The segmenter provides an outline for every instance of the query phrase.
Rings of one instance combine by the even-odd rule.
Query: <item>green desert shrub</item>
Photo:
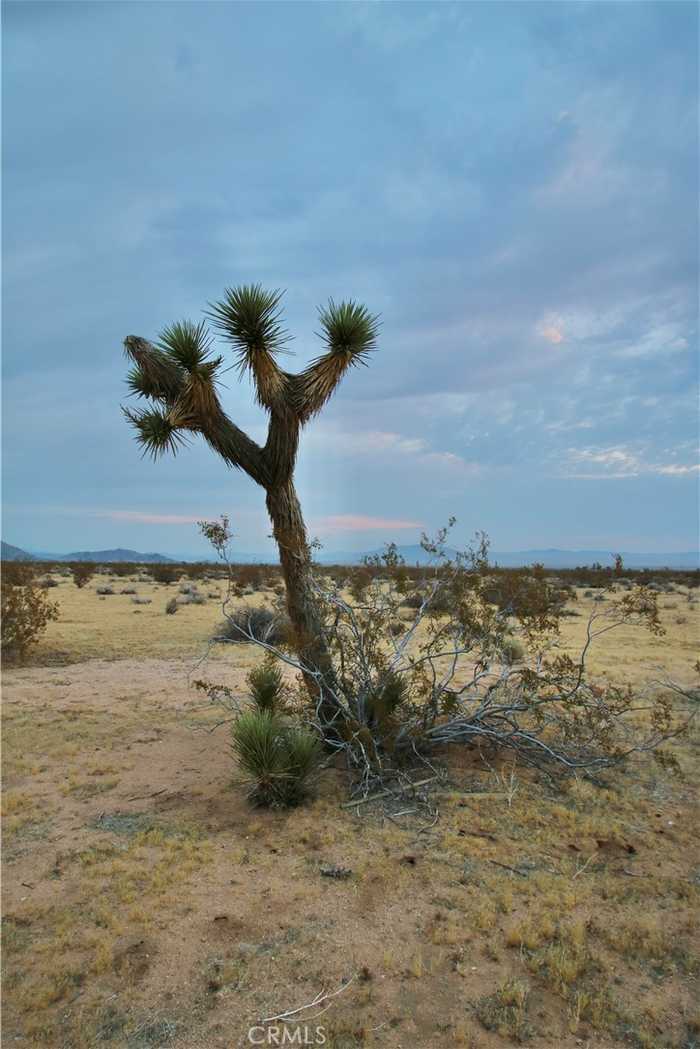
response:
[[[421,606],[424,600],[424,596],[417,592],[406,594],[402,602],[402,607],[418,610]]]
[[[95,565],[87,562],[78,562],[71,566],[71,571],[76,587],[81,588],[85,586],[95,573]]]
[[[232,748],[241,767],[251,783],[249,797],[255,804],[273,807],[291,807],[299,804],[310,794],[322,760],[323,754],[319,738],[305,728],[290,725],[277,714],[257,709],[242,714],[232,725]]]
[[[524,646],[518,639],[511,637],[504,638],[501,648],[501,652],[504,664],[511,665],[520,662],[525,658],[526,652]]]
[[[432,596],[426,608],[432,613],[438,615],[444,615],[450,613],[450,599],[449,594],[443,591],[438,591]]]
[[[180,567],[163,564],[154,564],[149,566],[148,570],[153,580],[157,583],[167,585],[178,580],[181,572]]]
[[[126,562],[114,562],[110,564],[110,573],[117,578],[123,578],[131,576],[138,571],[137,567],[134,563]]]
[[[360,603],[364,600],[366,589],[372,582],[374,577],[372,571],[367,567],[358,567],[353,569],[348,585],[349,589],[354,601]]]
[[[37,582],[31,568],[21,563],[4,563],[2,568],[1,595],[1,642],[3,652],[20,659],[24,658],[29,647],[37,641],[46,628],[49,622],[58,618],[58,604],[49,600],[44,590]]]

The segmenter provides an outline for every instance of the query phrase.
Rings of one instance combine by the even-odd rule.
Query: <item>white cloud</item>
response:
[[[665,323],[660,323],[652,326],[640,336],[618,350],[617,354],[620,358],[627,359],[662,356],[686,352],[689,346],[687,337],[683,333],[684,329],[678,322],[670,321]]]
[[[643,451],[634,451],[624,446],[603,448],[568,449],[567,455],[569,467],[573,470],[573,475],[580,479],[622,479],[648,475],[685,476],[700,471],[700,464],[667,463],[649,460]]]
[[[321,424],[310,433],[305,446],[317,449],[325,454],[330,451],[340,454],[359,457],[380,455],[385,457],[410,458],[419,466],[442,467],[472,474],[479,472],[480,468],[479,464],[465,460],[457,454],[447,451],[433,449],[427,440],[421,437],[406,436],[393,431],[370,431],[358,432],[346,431]]]

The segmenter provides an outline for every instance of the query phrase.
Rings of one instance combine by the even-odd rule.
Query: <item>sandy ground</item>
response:
[[[325,772],[315,801],[289,814],[251,810],[232,764],[226,726],[187,681],[218,614],[214,602],[169,616],[149,605],[134,615],[128,596],[115,595],[98,604],[94,590],[78,591],[66,581],[57,589],[66,614],[50,631],[26,668],[6,668],[4,679],[4,1038],[7,1045],[203,1048],[257,1044],[257,1022],[349,984],[336,998],[299,1014],[298,1038],[328,1046],[445,1047],[459,1044],[486,1049],[525,1041],[538,1048],[690,1047],[698,1037],[696,909],[700,868],[695,800],[697,743],[688,739],[679,750],[683,779],[642,762],[598,788],[581,783],[559,793],[518,769],[510,797],[504,790],[506,770],[490,770],[473,754],[444,755],[450,781],[433,799],[440,818],[432,828],[421,807],[404,815],[378,804],[359,810],[341,808],[348,795],[340,769]],[[663,613],[671,636],[663,645],[623,633],[600,657],[598,672],[638,678],[660,663],[675,674],[689,670],[698,614],[680,594]],[[243,695],[246,673],[259,656],[247,645],[218,650],[194,675],[222,681]],[[322,876],[330,865],[350,870],[345,879]],[[516,998],[509,980],[525,991],[526,1004],[519,1013]],[[92,657],[110,639],[109,658]],[[581,619],[566,622],[573,641]]]

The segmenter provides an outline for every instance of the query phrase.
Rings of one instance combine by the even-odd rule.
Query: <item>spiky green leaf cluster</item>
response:
[[[223,358],[211,359],[211,348],[213,339],[204,322],[195,325],[192,321],[185,320],[180,322],[176,322],[164,329],[159,336],[159,346],[168,358],[191,374],[215,370]]]
[[[401,675],[390,670],[384,676],[379,686],[369,697],[367,703],[368,721],[382,725],[388,720],[407,699],[408,693],[407,683]]]
[[[306,729],[290,726],[277,715],[268,711],[252,710],[241,715],[232,726],[232,747],[241,767],[251,780],[250,798],[260,805],[288,807],[298,804],[307,796],[322,759],[322,751],[318,738]]]
[[[272,661],[266,660],[263,664],[252,669],[247,676],[251,697],[258,710],[273,713],[280,711],[282,702],[283,677],[280,668]]]
[[[134,366],[127,375],[127,382],[131,393],[141,397],[146,397],[171,404],[177,397],[182,387],[183,373],[181,365],[170,358],[168,354],[154,347],[135,336],[128,336],[124,341],[125,352],[130,359],[134,361]]]
[[[217,371],[222,361],[221,357],[212,358],[211,353],[212,338],[203,322],[197,325],[190,321],[186,320],[172,324],[161,332],[157,347],[135,336],[128,336],[124,341],[125,353],[135,363],[126,380],[132,394],[158,401],[171,407],[181,395],[188,381],[192,379],[214,383]]]
[[[197,324],[183,319],[163,329],[156,345],[134,335],[124,340],[125,352],[134,365],[126,380],[132,394],[155,401],[159,410],[144,412],[124,412],[137,430],[137,438],[147,452],[155,456],[164,451],[175,451],[182,439],[177,432],[200,433],[229,465],[242,469],[264,488],[290,478],[294,469],[300,428],[322,409],[332,395],[349,367],[364,362],[377,343],[378,319],[354,301],[330,304],[319,312],[327,351],[296,376],[281,369],[276,359],[290,337],[281,324],[281,291],[267,291],[257,284],[225,289],[225,298],[209,306],[208,317],[233,346],[240,372],[251,374],[257,402],[271,414],[268,438],[262,449],[228,418],[219,400],[216,376],[224,358],[212,356],[212,339],[204,322]]]
[[[257,352],[264,352],[272,356],[282,351],[290,336],[282,326],[280,304],[283,292],[279,291],[265,291],[260,284],[225,289],[225,300],[209,304],[208,315],[218,330],[230,340],[238,351],[240,368],[244,371],[252,367],[251,355]]]
[[[143,410],[122,408],[123,413],[136,429],[136,439],[142,448],[145,455],[151,455],[154,459],[166,452],[175,453],[181,445],[185,443],[185,437],[177,428],[172,425],[166,412],[158,409],[147,409]]]
[[[379,331],[379,317],[370,314],[366,307],[351,300],[337,305],[331,298],[327,307],[318,309],[322,332],[317,334],[325,341],[331,353],[351,358],[351,364],[366,363],[369,353],[375,348]]]

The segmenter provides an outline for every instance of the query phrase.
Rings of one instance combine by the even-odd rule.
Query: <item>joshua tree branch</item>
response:
[[[346,372],[355,362],[351,353],[336,353],[330,352],[315,361],[299,375],[299,418],[303,424],[320,411],[331,397]]]
[[[215,418],[203,420],[197,428],[209,444],[230,466],[241,469],[258,484],[267,489],[271,481],[264,453],[260,446],[238,427],[222,411]]]
[[[283,348],[290,336],[282,327],[280,305],[282,292],[267,292],[259,284],[232,289],[226,288],[223,301],[210,304],[209,315],[216,327],[232,344],[236,352],[238,366],[241,373],[249,372],[253,380],[259,404],[270,411],[281,408],[288,398],[289,377],[278,365],[275,359],[277,354],[285,352]]]
[[[126,415],[137,430],[141,445],[154,455],[166,450],[174,451],[188,431],[201,433],[210,445],[230,466],[241,469],[260,485],[266,487],[271,483],[265,457],[260,446],[230,420],[221,407],[214,383],[216,361],[187,370],[145,339],[130,335],[125,341],[125,350],[136,366],[130,384],[135,392],[158,402],[161,407],[157,410],[137,411],[125,410]]]
[[[378,318],[370,314],[364,306],[351,301],[336,305],[331,299],[328,306],[319,310],[319,317],[322,328],[320,335],[329,351],[317,358],[299,377],[299,420],[304,423],[321,409],[332,395],[343,376],[348,369],[359,364],[366,364],[370,353],[375,349],[379,328]]]

